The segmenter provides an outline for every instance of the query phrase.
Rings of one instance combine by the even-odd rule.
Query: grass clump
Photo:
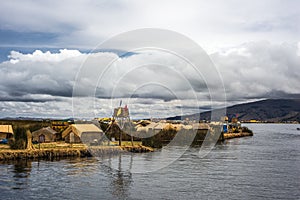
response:
[[[26,129],[22,128],[19,128],[19,127],[14,130],[14,137],[9,140],[9,145],[11,149],[26,149],[27,144],[27,140]]]

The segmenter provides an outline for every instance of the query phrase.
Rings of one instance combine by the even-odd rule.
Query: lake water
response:
[[[0,199],[125,199],[300,199],[300,131],[295,130],[300,125],[282,124],[246,124],[255,133],[253,137],[241,138],[229,140],[222,144],[218,144],[208,155],[203,158],[199,157],[199,148],[190,148],[180,157],[183,147],[177,147],[163,157],[157,157],[147,154],[124,155],[98,159],[93,158],[73,159],[66,159],[58,161],[25,161],[0,163]],[[155,166],[164,166],[170,164],[162,169],[155,169]],[[152,163],[152,167],[146,168]],[[156,152],[162,155],[163,152]]]

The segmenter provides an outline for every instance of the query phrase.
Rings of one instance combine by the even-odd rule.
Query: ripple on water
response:
[[[233,139],[218,145],[205,158],[199,158],[199,148],[190,148],[178,159],[166,167],[152,173],[131,173],[129,169],[134,164],[138,167],[146,167],[150,161],[154,165],[166,160],[158,160],[149,154],[122,155],[103,159],[84,158],[68,159],[52,162],[48,161],[8,162],[0,164],[0,185],[1,199],[299,199],[300,177],[300,131],[296,132],[296,126],[292,125],[256,124],[250,124],[249,128],[254,129],[254,137]],[[182,149],[178,148],[173,148],[169,157],[177,157]]]

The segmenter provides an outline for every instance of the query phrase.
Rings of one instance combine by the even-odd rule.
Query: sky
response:
[[[300,96],[300,2],[289,0],[265,0],[243,1],[233,0],[223,1],[219,0],[205,1],[149,1],[143,0],[117,1],[49,1],[12,0],[14,1],[0,1],[0,70],[2,77],[0,81],[0,117],[44,117],[48,118],[67,117],[91,118],[111,116],[113,108],[119,105],[120,100],[129,107],[132,118],[168,117],[183,114],[190,114],[218,107],[269,98],[295,98]],[[170,31],[182,39],[168,39],[168,35],[162,35],[160,39],[153,34],[126,37],[128,44],[140,44],[145,40],[154,42],[150,49],[138,49],[128,52],[117,38],[121,35],[139,29],[149,29]],[[184,55],[201,61],[203,65],[195,71],[192,63],[185,60],[177,54],[172,53],[173,48],[185,49]],[[201,47],[205,52],[195,51],[181,41],[184,37]],[[164,50],[157,47],[167,45],[171,49]],[[114,41],[114,45],[102,45]]]

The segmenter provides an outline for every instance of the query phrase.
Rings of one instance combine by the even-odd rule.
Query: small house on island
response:
[[[68,143],[82,143],[89,144],[94,142],[97,141],[97,142],[101,140],[104,134],[104,132],[94,124],[71,124],[62,134],[62,138]]]
[[[0,139],[8,139],[12,137],[13,137],[14,133],[12,127],[12,125],[0,125]]]
[[[33,132],[32,133],[32,141],[35,142],[43,143],[46,142],[53,142],[59,139],[60,137],[59,133],[52,129],[53,128],[47,127],[45,127]]]

